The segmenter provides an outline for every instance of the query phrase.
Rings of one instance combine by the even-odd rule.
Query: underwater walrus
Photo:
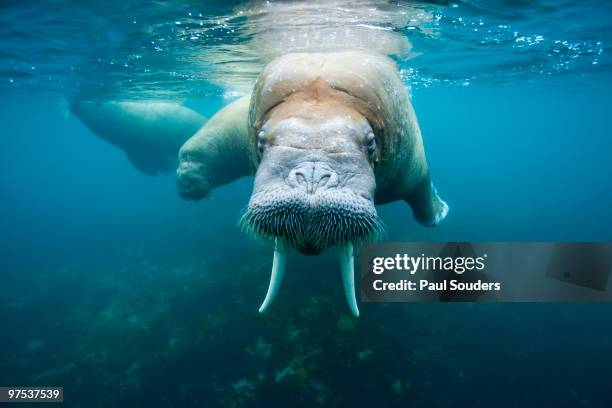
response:
[[[339,249],[345,293],[352,313],[359,316],[355,295],[353,249],[354,244],[379,236],[382,229],[374,205],[404,199],[412,208],[414,216],[422,225],[434,226],[446,216],[449,207],[439,197],[431,182],[420,130],[406,91],[392,60],[379,54],[362,51],[313,53],[290,53],[277,58],[267,65],[259,77],[251,96],[239,99],[220,111],[180,149],[176,183],[183,198],[197,200],[205,197],[212,189],[255,171],[253,192],[242,220],[246,230],[257,237],[274,242],[274,256],[270,286],[259,312],[266,310],[278,292],[285,268],[286,251],[292,247],[305,254],[316,254],[332,248]]]
[[[175,171],[177,163],[177,150],[206,122],[205,118],[198,113],[176,102],[153,101],[97,100],[86,100],[78,98],[70,102],[70,111],[74,114],[93,132],[99,137],[122,149],[131,163],[139,170],[148,175],[154,176]]]

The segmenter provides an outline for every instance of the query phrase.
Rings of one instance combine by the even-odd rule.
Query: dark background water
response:
[[[612,304],[362,304],[362,318],[352,319],[344,302],[336,259],[328,256],[312,258],[290,256],[285,286],[268,315],[256,314],[267,287],[272,251],[240,233],[236,221],[250,194],[250,178],[217,190],[209,201],[186,203],[177,196],[172,177],[147,177],[131,167],[121,151],[96,138],[74,117],[64,117],[56,98],[4,94],[0,100],[2,131],[0,162],[0,385],[64,385],[66,406],[273,406],[300,405],[486,407],[563,406],[604,407],[611,406],[612,362]],[[416,225],[406,204],[398,203],[378,208],[392,240],[610,241],[612,232],[610,177],[612,150],[608,124],[612,99],[611,78],[575,75],[534,82],[424,88],[413,91],[413,102],[420,121],[435,184],[452,209],[447,220],[433,230]],[[190,102],[209,117],[225,101],[214,97]]]

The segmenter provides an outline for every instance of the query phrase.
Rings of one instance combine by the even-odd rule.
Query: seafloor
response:
[[[220,255],[197,261],[181,258],[153,259],[136,252],[102,261],[93,259],[78,261],[54,271],[39,270],[27,294],[5,286],[0,301],[3,349],[0,358],[0,384],[64,386],[65,406],[86,407],[109,406],[343,406],[478,407],[609,406],[612,354],[609,325],[587,317],[594,311],[603,318],[602,305],[550,304],[361,304],[362,317],[356,320],[349,313],[342,294],[339,273],[332,257],[289,259],[291,271],[271,311],[264,316],[256,312],[265,292],[271,262],[257,250],[229,260]]]

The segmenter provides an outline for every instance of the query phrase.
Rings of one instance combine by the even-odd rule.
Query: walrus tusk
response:
[[[271,276],[267,294],[259,310],[260,313],[265,312],[272,302],[278,293],[283,279],[286,265],[286,252],[281,243],[277,238],[275,241],[275,246]]]
[[[359,313],[355,293],[354,270],[353,247],[352,243],[348,242],[340,247],[340,253],[341,271],[345,295],[350,309],[355,317],[359,317]]]

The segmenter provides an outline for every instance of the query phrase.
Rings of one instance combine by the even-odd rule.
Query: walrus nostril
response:
[[[326,185],[330,179],[331,178],[331,174],[323,174],[317,184],[318,187],[322,187]]]
[[[319,188],[326,187],[333,187],[336,183],[337,177],[336,173],[331,170],[328,165],[317,162],[306,162],[301,164],[289,172],[287,179],[288,184],[295,188],[302,188],[309,194],[315,193]]]
[[[301,185],[306,186],[307,182],[306,177],[302,172],[296,171],[295,174],[295,178],[298,184]]]

